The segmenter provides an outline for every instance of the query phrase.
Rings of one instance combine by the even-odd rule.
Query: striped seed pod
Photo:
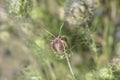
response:
[[[60,54],[65,53],[68,47],[68,45],[67,38],[64,36],[58,36],[56,37],[55,37],[51,44],[51,47],[54,52]]]

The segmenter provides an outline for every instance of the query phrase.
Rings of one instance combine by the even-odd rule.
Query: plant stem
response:
[[[93,58],[96,63],[97,63],[98,59],[98,55],[96,45],[93,35],[91,31],[88,27],[88,24],[87,26],[88,36],[89,34],[92,41],[92,45],[90,42],[90,47],[94,54],[93,53]]]
[[[73,78],[75,78],[75,76],[72,69],[69,59],[67,53],[65,53],[65,57],[67,61],[68,66],[71,74],[72,74]]]

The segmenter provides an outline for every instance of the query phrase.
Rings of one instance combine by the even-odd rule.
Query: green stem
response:
[[[69,59],[67,53],[65,53],[65,57],[67,61],[68,66],[71,74],[72,74],[73,78],[75,78],[75,76],[72,69]]]
[[[89,34],[88,35],[90,34],[90,38],[92,39],[92,45],[90,42],[90,47],[94,54],[93,53],[93,58],[96,63],[97,63],[98,59],[98,55],[96,45],[93,35],[91,31],[88,27],[87,25],[87,29]]]

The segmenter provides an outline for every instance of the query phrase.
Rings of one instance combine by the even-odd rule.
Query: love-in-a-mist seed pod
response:
[[[85,25],[91,22],[94,14],[93,9],[92,7],[85,3],[87,2],[80,0],[68,0],[73,2],[69,2],[67,7],[65,11],[66,13],[66,20],[69,24],[81,26]]]
[[[63,54],[65,53],[68,47],[68,45],[67,38],[64,36],[59,36],[55,37],[51,44],[51,47],[54,52],[62,55]]]

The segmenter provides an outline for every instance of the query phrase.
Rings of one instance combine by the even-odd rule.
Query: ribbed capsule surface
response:
[[[68,46],[67,42],[67,38],[64,36],[58,36],[56,37],[55,37],[51,44],[51,47],[53,51],[60,54],[65,52]]]

